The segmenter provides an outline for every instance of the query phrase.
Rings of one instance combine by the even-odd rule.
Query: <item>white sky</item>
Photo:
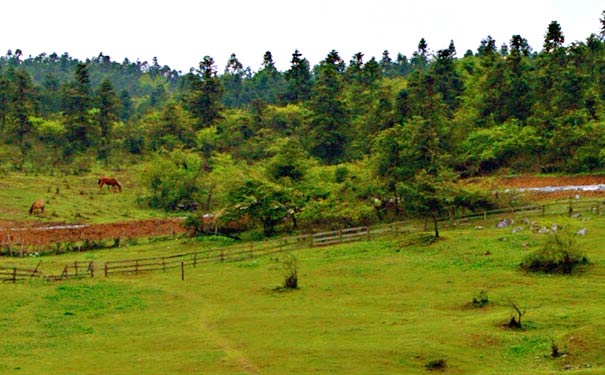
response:
[[[600,31],[600,19],[605,3],[599,0],[418,0],[414,1],[394,0],[229,0],[225,1],[187,0],[86,0],[82,1],[56,0],[18,0],[2,2],[0,28],[0,56],[8,50],[22,49],[24,56],[66,52],[81,60],[103,54],[120,63],[125,59],[151,62],[155,55],[161,64],[186,73],[207,55],[213,57],[221,74],[231,53],[235,53],[242,64],[258,71],[265,51],[271,51],[278,69],[284,71],[289,68],[292,53],[297,48],[314,66],[334,48],[347,63],[355,53],[362,52],[366,62],[374,55],[378,60],[387,49],[394,60],[399,52],[410,57],[423,36],[432,51],[447,48],[453,39],[460,58],[468,48],[476,52],[481,40],[491,35],[499,46],[509,42],[512,34],[519,34],[527,39],[534,50],[541,50],[548,24],[556,19],[561,25],[567,44],[574,41],[584,41],[589,35]]]

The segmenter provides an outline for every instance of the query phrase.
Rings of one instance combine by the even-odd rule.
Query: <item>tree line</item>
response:
[[[313,68],[300,51],[293,52],[289,70],[279,71],[268,51],[258,72],[245,67],[233,53],[221,73],[210,55],[203,58],[198,67],[183,74],[154,62],[115,62],[103,55],[83,61],[55,53],[24,58],[20,49],[0,57],[0,102],[1,168],[20,170],[61,169],[76,173],[94,158],[110,165],[137,158],[159,158],[155,164],[170,168],[164,178],[148,173],[149,203],[173,210],[194,201],[210,209],[236,202],[250,210],[261,201],[260,191],[282,211],[257,213],[270,233],[273,225],[292,213],[331,212],[324,204],[337,206],[338,216],[359,218],[385,204],[376,202],[345,214],[349,193],[355,202],[372,196],[389,197],[393,212],[421,210],[435,216],[446,207],[471,205],[472,199],[450,194],[455,178],[502,172],[554,172],[573,173],[597,171],[605,167],[605,129],[603,105],[605,98],[605,10],[594,26],[601,28],[583,41],[565,42],[564,32],[556,20],[547,26],[541,51],[536,52],[521,34],[499,45],[490,35],[481,40],[476,51],[467,51],[460,57],[453,41],[446,48],[433,51],[423,38],[409,59],[400,53],[393,59],[386,50],[378,60],[357,52],[347,63],[335,49]],[[243,169],[249,178],[229,191],[222,191],[221,183]],[[172,178],[181,187],[174,192],[163,179]]]

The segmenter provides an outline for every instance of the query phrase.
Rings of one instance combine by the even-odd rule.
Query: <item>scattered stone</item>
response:
[[[572,215],[572,218],[578,218],[582,215],[580,213],[576,213]]]
[[[512,233],[517,233],[522,231],[523,229],[524,231],[524,227],[520,226],[521,227],[517,227],[513,228]]]
[[[504,228],[509,226],[512,225],[513,221],[512,219],[503,219],[497,224],[497,228]]]
[[[581,228],[583,229],[578,230],[577,235],[586,235],[586,228]]]
[[[549,232],[549,229],[545,227],[541,227],[538,231],[539,234],[544,234]]]
[[[558,228],[558,226],[556,223],[551,225],[551,230],[554,232],[556,232]]]
[[[484,229],[484,227],[482,226],[477,226],[473,229],[480,230]]]

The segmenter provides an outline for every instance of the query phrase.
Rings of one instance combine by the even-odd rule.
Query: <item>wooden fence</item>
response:
[[[75,261],[64,266],[60,275],[44,275],[38,269],[39,265],[33,270],[11,267],[0,267],[0,280],[14,282],[34,277],[42,277],[48,280],[62,280],[71,278],[92,277],[102,274],[106,277],[117,274],[134,274],[181,269],[181,276],[184,280],[186,267],[195,268],[205,263],[234,262],[278,253],[303,247],[318,247],[377,238],[389,235],[395,236],[419,230],[410,222],[396,222],[375,226],[363,226],[313,234],[308,234],[252,243],[241,246],[214,248],[196,252],[164,256],[102,262],[100,269],[93,261]],[[579,202],[570,199],[569,201],[546,205],[515,207],[488,211],[455,217],[443,217],[438,220],[458,225],[484,220],[484,221],[507,218],[521,214],[525,216],[570,215],[568,216],[580,215],[585,212],[591,212],[597,215],[601,215],[603,202],[599,201],[585,201]]]
[[[16,267],[6,267],[0,266],[0,281],[5,282],[12,282],[23,281],[35,277],[39,277],[43,276],[41,272],[38,269],[40,262],[35,269],[27,269]]]

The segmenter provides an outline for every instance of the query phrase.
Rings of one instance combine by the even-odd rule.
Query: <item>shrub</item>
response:
[[[485,306],[489,304],[489,301],[488,297],[487,292],[483,290],[480,290],[477,294],[473,296],[472,301],[472,307],[479,308],[485,307]]]
[[[284,288],[291,289],[298,289],[297,261],[297,257],[292,254],[287,254],[284,258],[283,263],[282,261],[283,266],[284,276]]]
[[[444,359],[435,359],[437,360],[432,360],[428,362],[425,366],[428,370],[442,370],[446,368],[447,364],[446,360]]]
[[[588,264],[588,259],[579,249],[575,232],[566,227],[549,234],[541,248],[535,252],[528,255],[524,260],[521,265],[523,269],[534,272],[539,272],[569,274],[579,265]]]

